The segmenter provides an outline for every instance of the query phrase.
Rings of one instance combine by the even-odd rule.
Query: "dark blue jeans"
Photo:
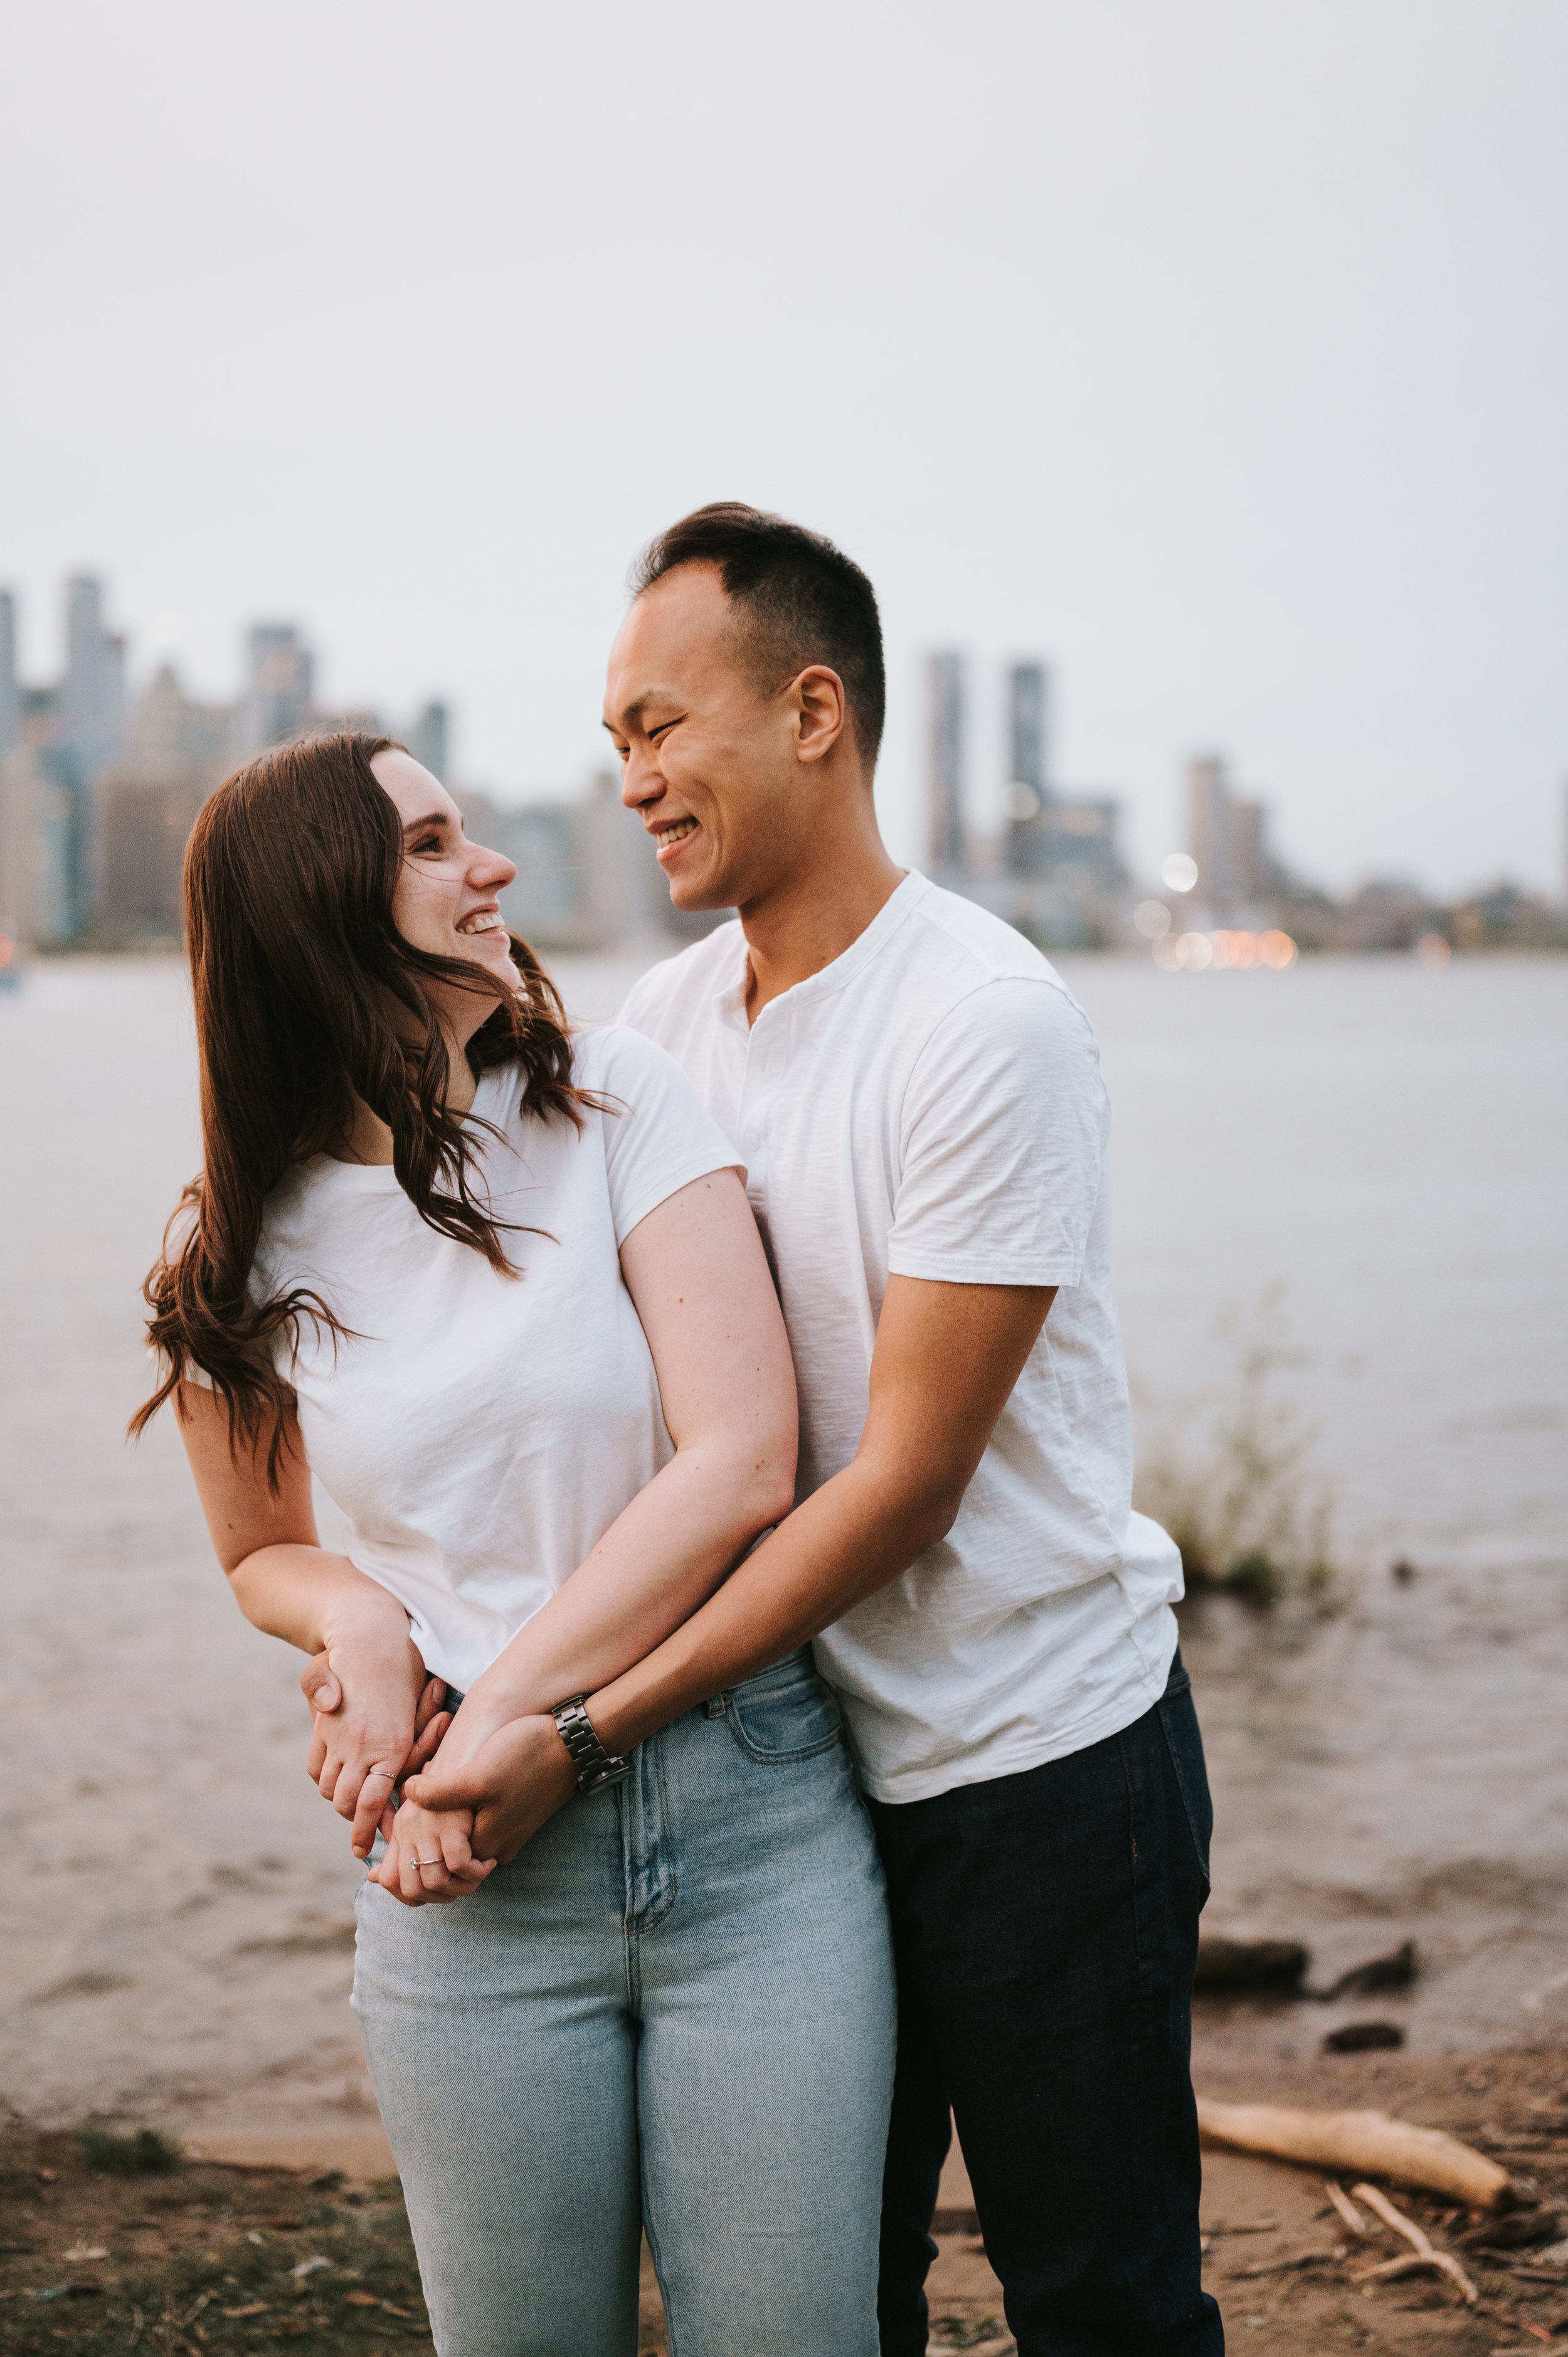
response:
[[[1199,2285],[1199,2145],[1189,2069],[1190,2001],[1200,1910],[1207,1896],[1211,1811],[1199,1727],[1178,1653],[1163,1699],[1122,1733],[1030,1770],[906,1804],[869,1804],[887,1877],[898,1980],[898,2056],[884,2198],[879,2310],[883,2357],[924,2357],[929,2340],[924,2280],[936,2250],[929,2233],[954,2115],[989,2257],[1003,2285],[1007,2321],[1025,2357],[1220,2357],[1224,2344],[1219,2309]]]

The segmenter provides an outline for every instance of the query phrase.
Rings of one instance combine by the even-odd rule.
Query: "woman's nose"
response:
[[[515,879],[517,872],[515,863],[502,854],[476,846],[476,856],[470,871],[470,880],[477,888],[481,886],[495,890],[504,889]]]

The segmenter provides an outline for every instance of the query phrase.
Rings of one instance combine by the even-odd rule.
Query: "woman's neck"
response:
[[[369,1105],[356,1096],[349,1130],[330,1149],[331,1158],[354,1164],[391,1166],[394,1158],[392,1129]],[[449,1040],[448,1079],[443,1100],[446,1109],[461,1116],[471,1108],[476,1091],[476,1079],[467,1056],[467,1042],[459,1045]]]

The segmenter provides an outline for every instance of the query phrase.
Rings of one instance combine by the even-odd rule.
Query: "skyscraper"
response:
[[[76,576],[68,582],[66,597],[66,662],[59,705],[60,750],[76,771],[83,791],[119,747],[124,726],[124,640],[105,629],[102,582],[90,576]]]
[[[241,754],[248,756],[286,741],[308,729],[311,722],[314,683],[313,657],[295,624],[263,623],[251,626],[247,639],[247,674],[241,711]]]
[[[929,811],[930,859],[938,878],[952,878],[962,870],[966,857],[963,801],[964,709],[964,662],[960,652],[947,651],[931,653],[927,659]]]
[[[1196,889],[1198,900],[1218,918],[1225,919],[1270,896],[1282,883],[1282,868],[1268,845],[1265,808],[1260,801],[1241,799],[1233,792],[1224,759],[1213,754],[1193,758],[1187,769],[1188,850],[1198,869]]]
[[[21,695],[16,662],[16,602],[13,592],[0,590],[0,764],[18,741],[21,732]]]
[[[1007,674],[1007,739],[1009,766],[1004,796],[1006,820],[1005,863],[1010,871],[1020,874],[1037,872],[1042,865],[1048,795],[1048,673],[1040,661],[1021,661],[1010,665]]]
[[[432,699],[424,705],[409,729],[405,739],[410,755],[443,784],[446,783],[449,755],[449,712],[446,703]]]

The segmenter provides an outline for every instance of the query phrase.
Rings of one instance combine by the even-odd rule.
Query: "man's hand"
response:
[[[574,1795],[576,1770],[552,1717],[542,1713],[512,1720],[493,1734],[464,1767],[444,1770],[441,1761],[404,1784],[405,1799],[426,1810],[475,1812],[472,1851],[480,1859],[509,1863],[534,1834]]]
[[[428,1763],[451,1721],[441,1679],[425,1679],[424,1663],[407,1635],[391,1638],[379,1627],[350,1631],[313,1659],[301,1677],[301,1686],[313,1708],[313,1731],[306,1771],[339,1813],[352,1821],[351,1846],[356,1857],[368,1857],[378,1829],[389,1830],[393,1791],[400,1777]]]

